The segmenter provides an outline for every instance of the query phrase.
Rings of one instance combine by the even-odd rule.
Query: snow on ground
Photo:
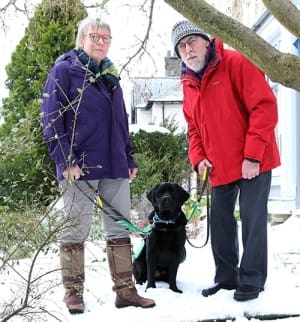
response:
[[[42,294],[33,305],[36,311],[45,309],[52,314],[40,314],[34,321],[50,321],[79,322],[84,321],[95,322],[108,320],[112,322],[193,322],[207,320],[236,318],[235,321],[242,322],[247,321],[247,316],[263,316],[270,315],[274,316],[300,315],[300,245],[299,241],[300,231],[300,217],[292,216],[283,224],[269,227],[269,274],[265,289],[257,299],[246,302],[236,302],[233,298],[233,291],[222,290],[213,296],[206,298],[201,295],[202,289],[213,284],[214,266],[210,246],[198,249],[186,244],[187,258],[180,266],[177,278],[179,288],[183,289],[183,294],[176,293],[168,289],[168,284],[159,282],[156,289],[149,289],[145,293],[145,285],[137,285],[140,295],[155,299],[157,306],[151,309],[131,308],[115,309],[114,302],[115,295],[111,289],[112,285],[104,251],[104,242],[88,242],[86,248],[86,273],[85,294],[86,310],[84,314],[71,316],[62,301],[63,295],[63,289],[60,283],[59,263],[58,254],[51,252],[46,256],[40,256],[33,274],[37,276],[52,270],[53,272],[44,276],[41,280],[33,285],[38,285],[37,289],[33,286],[34,295]],[[25,284],[15,272],[28,271],[31,260],[27,259],[19,262],[14,270],[5,270],[0,277],[0,308],[4,307],[3,300],[8,300],[14,293],[20,303],[24,292],[21,286]],[[279,320],[289,322],[300,321],[300,317],[292,317]],[[140,237],[132,237],[135,248],[139,246]],[[190,240],[194,245],[202,245],[203,239]],[[9,321],[17,322],[26,320],[15,317]],[[250,321],[259,321],[256,317]]]

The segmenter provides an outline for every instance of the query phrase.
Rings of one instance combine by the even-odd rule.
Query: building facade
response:
[[[284,86],[270,82],[277,97],[279,112],[279,121],[276,133],[281,156],[281,166],[273,171],[272,188],[269,207],[272,212],[294,213],[300,206],[300,169],[299,165],[300,159],[300,129],[298,125],[300,121],[300,93]],[[299,56],[299,40],[294,36],[285,28],[266,10],[252,27],[254,31],[280,51],[293,54]],[[299,7],[300,1],[298,0],[293,2]]]

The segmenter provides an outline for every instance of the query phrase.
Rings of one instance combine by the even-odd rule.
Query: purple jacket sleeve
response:
[[[55,163],[62,171],[72,165],[78,164],[78,158],[72,153],[72,141],[71,143],[65,127],[64,115],[67,110],[72,107],[72,106],[67,97],[69,88],[68,77],[68,62],[62,62],[55,65],[50,72],[44,87],[43,97],[43,101],[40,108],[44,139],[48,146],[49,152],[52,159]]]

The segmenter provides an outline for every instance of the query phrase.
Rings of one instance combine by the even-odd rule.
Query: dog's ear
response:
[[[158,183],[157,185],[152,188],[146,195],[148,200],[153,204],[154,200],[155,192],[157,189],[159,185]]]
[[[179,185],[178,184],[178,189],[180,198],[180,202],[182,206],[186,200],[187,201],[189,199],[190,195],[188,192]]]

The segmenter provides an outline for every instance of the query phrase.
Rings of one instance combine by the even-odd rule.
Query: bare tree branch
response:
[[[122,67],[120,71],[120,75],[124,69],[125,70],[128,65],[141,53],[144,51],[146,52],[146,46],[149,39],[149,35],[150,33],[153,20],[153,16],[154,6],[155,0],[151,0],[150,5],[150,10],[149,14],[148,19],[147,29],[144,37],[135,53],[134,53]]]
[[[274,1],[270,0],[262,0],[262,1],[266,7],[279,22],[298,38],[300,38],[300,12],[299,10],[291,1],[287,0],[278,0]]]
[[[213,36],[221,39],[227,44],[243,53],[247,57],[267,74],[273,82],[281,83],[283,85],[300,91],[300,58],[294,55],[280,52],[259,36],[255,32],[233,19],[223,14],[208,4],[203,0],[166,0],[164,1],[187,18]]]
[[[30,8],[33,6],[31,0],[24,0],[23,3],[23,8],[19,5],[17,0],[7,0],[7,2],[5,3],[1,2],[0,9],[0,23],[2,28],[2,32],[7,30],[7,20],[11,20],[7,18],[7,16],[9,11],[11,10],[11,11],[16,13],[20,13],[27,17],[29,19],[31,13]]]

